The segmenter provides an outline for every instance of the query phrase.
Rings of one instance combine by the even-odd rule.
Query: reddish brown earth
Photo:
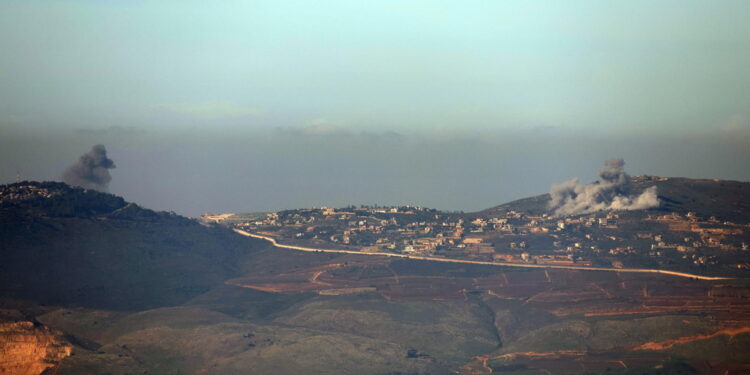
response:
[[[374,288],[377,293],[388,299],[405,300],[438,300],[465,299],[465,292],[484,292],[501,299],[522,301],[561,317],[575,315],[588,317],[663,313],[673,311],[709,311],[726,316],[728,322],[750,320],[750,287],[727,282],[694,280],[666,275],[568,270],[501,270],[478,277],[420,275],[415,272],[396,273],[390,259],[373,257],[341,257],[324,264],[289,269],[274,275],[263,275],[229,280],[228,284],[260,290],[286,293],[319,292],[327,290],[349,288]]]
[[[633,350],[666,350],[676,345],[683,344],[695,341],[710,339],[719,336],[726,335],[730,337],[730,339],[739,334],[750,332],[750,327],[740,327],[742,328],[728,329],[723,329],[714,333],[705,335],[698,335],[683,337],[676,339],[657,342],[648,342],[631,349]]]
[[[543,372],[547,369],[555,369],[554,373],[601,372],[612,369],[652,367],[671,359],[667,350],[675,346],[725,335],[731,336],[750,333],[750,285],[732,281],[707,281],[657,274],[548,269],[521,270],[513,269],[458,269],[454,266],[428,272],[418,268],[424,266],[415,262],[406,267],[397,260],[375,257],[342,256],[332,259],[327,263],[289,269],[276,275],[238,278],[227,282],[233,285],[262,290],[287,293],[315,292],[325,294],[338,289],[348,289],[376,293],[389,300],[404,301],[435,301],[467,299],[470,293],[488,295],[548,313],[560,319],[624,319],[671,314],[699,315],[708,317],[716,331],[657,342],[647,342],[631,348],[621,348],[616,351],[566,350],[546,352],[524,352],[479,356],[459,369],[457,373],[477,375],[493,373],[489,360],[501,360]],[[691,363],[692,367],[704,374],[742,374],[748,370],[744,365],[700,361]]]
[[[593,372],[607,371],[607,369],[621,369],[645,367],[660,362],[668,360],[668,356],[660,353],[650,353],[646,354],[640,353],[635,354],[611,353],[590,353],[583,351],[579,352],[573,351],[558,351],[560,352],[536,353],[517,353],[513,354],[514,364],[527,366],[528,368],[537,369],[542,372],[552,373],[567,372],[578,372],[582,373]],[[544,370],[546,369],[554,369],[554,371]]]

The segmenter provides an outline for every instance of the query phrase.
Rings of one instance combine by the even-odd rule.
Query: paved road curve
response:
[[[564,269],[594,271],[627,272],[636,273],[655,273],[690,278],[704,280],[726,280],[732,278],[722,277],[711,277],[673,271],[653,269],[621,268],[592,267],[584,266],[549,265],[503,262],[496,262],[465,260],[400,254],[380,252],[375,252],[333,249],[323,249],[281,244],[271,237],[252,233],[239,229],[233,229],[236,233],[246,236],[265,240],[270,242],[276,247],[300,251],[334,253],[361,255],[396,257],[410,259],[433,261],[453,263],[473,264],[508,267],[556,269]]]

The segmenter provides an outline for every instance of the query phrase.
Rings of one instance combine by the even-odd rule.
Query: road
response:
[[[234,231],[239,234],[245,236],[269,241],[275,247],[293,250],[311,252],[336,253],[346,254],[376,256],[381,256],[420,260],[455,263],[483,265],[507,267],[530,268],[579,270],[592,271],[626,272],[631,273],[654,273],[703,280],[727,280],[733,278],[723,277],[717,277],[705,276],[673,271],[653,269],[629,268],[617,268],[578,266],[533,264],[505,262],[497,262],[466,260],[412,255],[378,252],[359,251],[336,249],[326,249],[305,247],[293,245],[280,244],[273,237],[252,233],[239,229],[234,228]]]

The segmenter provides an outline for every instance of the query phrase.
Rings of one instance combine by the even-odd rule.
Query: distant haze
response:
[[[507,1],[375,1],[229,1],[218,4],[196,1],[7,0],[0,3],[0,117],[0,182],[11,182],[17,177],[41,180],[60,179],[62,172],[95,144],[103,144],[118,167],[111,170],[110,191],[148,207],[195,215],[208,211],[260,211],[320,205],[413,203],[442,209],[475,211],[549,190],[551,185],[578,176],[582,185],[595,181],[602,159],[625,158],[629,173],[748,180],[750,175],[750,31],[747,25],[750,3],[746,1]]]

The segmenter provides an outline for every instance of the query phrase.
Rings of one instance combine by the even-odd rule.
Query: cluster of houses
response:
[[[572,217],[555,217],[547,214],[533,215],[512,211],[481,217],[456,213],[448,213],[416,206],[382,207],[361,206],[342,208],[320,207],[282,211],[237,224],[246,229],[273,236],[282,241],[296,241],[300,243],[336,246],[343,248],[411,254],[526,263],[591,265],[594,258],[608,258],[613,266],[622,266],[621,258],[635,255],[656,258],[679,254],[683,260],[698,265],[716,263],[716,257],[702,253],[699,249],[736,250],[748,250],[747,244],[736,240],[748,230],[747,226],[725,222],[721,223],[712,218],[703,221],[692,212],[686,215],[672,214],[657,216],[647,216],[636,219],[618,212],[602,212]],[[634,220],[640,220],[643,225],[633,227]]]
[[[37,198],[49,198],[60,193],[38,185],[36,184],[14,184],[10,185],[7,185],[0,189],[0,203],[5,202],[13,202],[29,200]]]
[[[528,233],[546,233],[565,230],[566,221],[557,221],[546,215],[535,217],[512,211],[502,216],[468,219],[465,215],[441,212],[416,206],[395,207],[351,207],[340,209],[325,207],[291,210],[268,214],[264,217],[238,224],[246,229],[273,235],[281,239],[301,241],[315,241],[372,251],[386,251],[422,255],[441,255],[523,262],[570,263],[577,259],[570,254],[537,256],[528,254],[526,241],[520,240],[509,244],[508,252],[498,251],[491,238],[507,235],[521,238]]]
[[[482,216],[443,212],[418,206],[376,207],[361,206],[342,208],[319,207],[271,213],[253,220],[240,223],[246,229],[271,235],[283,241],[296,241],[310,245],[322,244],[344,248],[398,253],[526,263],[572,265],[591,265],[595,259],[607,259],[608,265],[623,267],[623,259],[636,257],[659,258],[680,258],[684,262],[700,265],[717,264],[717,256],[709,253],[713,250],[739,251],[748,249],[748,245],[740,240],[748,230],[748,226],[726,222],[720,222],[714,218],[701,219],[695,213],[654,215],[650,214],[640,216],[614,211],[567,217],[556,217],[548,214],[534,215],[511,211]]]

